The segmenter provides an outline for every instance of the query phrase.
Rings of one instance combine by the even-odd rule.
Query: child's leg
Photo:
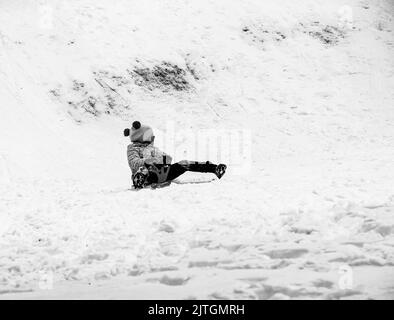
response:
[[[177,163],[181,165],[181,166],[185,168],[186,171],[199,172],[204,172],[215,173],[215,171],[216,167],[218,166],[210,162],[204,162],[190,161],[184,160]]]
[[[220,179],[226,170],[226,166],[222,164],[218,165],[209,162],[205,162],[189,161],[185,160],[168,166],[156,165],[149,167],[145,176],[144,185],[156,183],[162,183],[167,181],[171,181],[175,179],[187,171],[198,172],[206,172],[213,173]],[[133,184],[134,182],[134,176],[132,176]],[[135,174],[143,174],[138,172]]]
[[[167,181],[171,181],[171,180],[175,179],[187,171],[198,172],[206,172],[215,173],[216,165],[208,162],[204,162],[190,161],[184,160],[170,166],[170,169],[167,177]]]
[[[169,172],[167,177],[167,181],[170,181],[175,179],[181,175],[185,172],[187,171],[183,166],[178,163],[175,163],[170,166]]]

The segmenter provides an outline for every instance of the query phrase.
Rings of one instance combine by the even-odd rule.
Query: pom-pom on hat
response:
[[[149,143],[153,142],[154,136],[152,128],[148,126],[143,125],[138,121],[134,121],[131,128],[130,134],[130,138],[131,142]]]

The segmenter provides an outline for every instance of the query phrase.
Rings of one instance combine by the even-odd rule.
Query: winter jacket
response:
[[[147,143],[135,142],[128,145],[127,152],[128,162],[131,170],[134,175],[142,165],[143,167],[146,161],[150,162],[148,163],[163,164],[164,162],[164,155],[165,157],[166,164],[170,164],[172,160],[170,156],[163,152],[153,145],[153,143]]]

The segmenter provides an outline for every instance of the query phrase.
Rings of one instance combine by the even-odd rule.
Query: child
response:
[[[134,121],[131,129],[124,129],[124,136],[129,136],[132,143],[128,145],[127,152],[128,162],[132,172],[132,177],[133,185],[137,190],[153,183],[161,183],[171,181],[187,171],[200,172],[207,172],[214,173],[220,179],[224,174],[227,167],[223,164],[216,165],[210,162],[200,162],[184,160],[171,165],[172,158],[154,146],[154,139],[153,130],[148,126],[144,126],[138,121]]]

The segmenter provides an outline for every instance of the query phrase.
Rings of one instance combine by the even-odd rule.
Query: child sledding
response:
[[[127,146],[127,156],[129,165],[132,172],[132,179],[134,188],[139,189],[152,184],[160,184],[172,181],[187,171],[198,172],[206,172],[215,174],[220,179],[224,174],[227,168],[225,164],[214,164],[208,161],[204,162],[191,161],[185,160],[172,164],[172,157],[163,152],[154,146],[154,137],[153,130],[148,126],[143,125],[138,121],[134,121],[131,128],[124,129],[124,136],[129,136],[132,143]]]

